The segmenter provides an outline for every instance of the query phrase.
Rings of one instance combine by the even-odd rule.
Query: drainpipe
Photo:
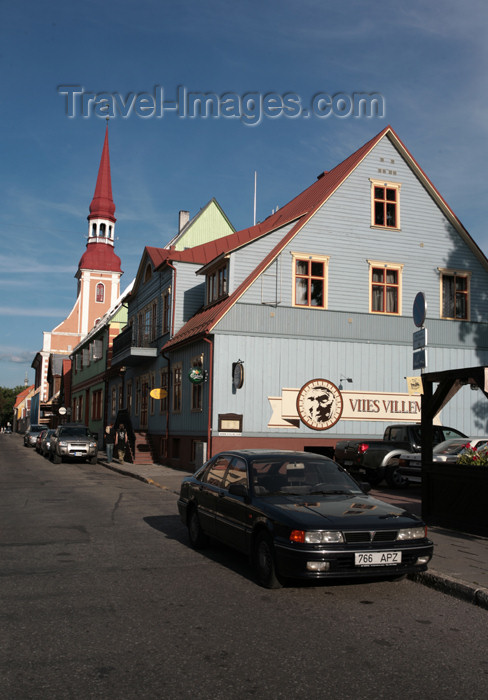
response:
[[[167,453],[169,454],[169,434],[170,426],[169,422],[170,412],[171,390],[171,361],[168,355],[165,354],[163,350],[161,350],[161,355],[166,359],[168,366],[168,381],[167,388],[168,392],[167,401],[168,410],[166,412],[166,428],[165,432],[166,448]],[[172,307],[171,312],[170,335],[170,340],[174,335],[175,313],[175,302],[176,280],[176,267],[168,261],[165,262],[173,271],[173,280],[171,292],[171,301]]]
[[[167,387],[168,393],[167,400],[166,423],[165,437],[166,443],[166,449],[167,453],[166,458],[168,458],[169,454],[169,448],[168,450],[169,442],[169,427],[170,405],[170,397],[171,375],[171,362],[169,356],[166,355],[162,349],[160,354],[167,360],[168,366],[168,378]]]
[[[208,404],[208,415],[207,438],[207,459],[210,459],[212,455],[212,427],[213,395],[213,342],[207,338],[203,338],[204,341],[210,345],[209,358],[209,368],[208,385],[209,389]]]

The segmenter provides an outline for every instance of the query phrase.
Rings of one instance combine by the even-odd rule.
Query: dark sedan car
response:
[[[267,588],[277,588],[286,579],[311,579],[385,576],[394,578],[425,570],[433,552],[433,544],[427,537],[425,524],[417,517],[399,508],[370,497],[344,469],[327,457],[303,452],[252,450],[221,452],[210,460],[193,475],[183,480],[178,505],[181,520],[187,526],[191,545],[198,549],[207,543],[208,537],[214,538],[247,554],[254,565],[259,583]]]

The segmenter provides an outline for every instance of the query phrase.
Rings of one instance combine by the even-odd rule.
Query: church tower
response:
[[[120,294],[121,260],[114,252],[115,206],[112,195],[109,149],[107,124],[104,143],[94,195],[89,209],[88,222],[88,240],[86,250],[80,259],[76,276],[78,280],[78,297],[80,301],[80,331],[83,338],[96,322],[117,300]]]
[[[93,327],[114,304],[120,294],[121,262],[114,249],[115,207],[112,195],[108,132],[107,122],[104,142],[93,199],[89,207],[88,224],[88,239],[85,252],[81,256],[75,276],[78,280],[77,297],[74,306],[67,318],[51,331],[43,333],[43,350],[37,353],[32,365],[36,372],[36,388],[39,392],[41,401],[46,401],[48,392],[47,375],[50,356],[54,354],[69,357],[72,351]]]

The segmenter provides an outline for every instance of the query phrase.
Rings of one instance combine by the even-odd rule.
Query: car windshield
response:
[[[458,440],[449,440],[451,441],[441,443],[435,447],[434,446],[433,453],[436,454],[457,454],[464,449],[467,443],[466,439],[462,439]]]
[[[40,432],[43,430],[45,430],[45,426],[41,425],[31,425],[29,429],[30,432]]]
[[[86,427],[66,427],[60,432],[60,436],[65,437],[75,437],[79,438],[84,437],[89,437],[90,433]]]
[[[254,494],[259,497],[271,494],[303,494],[344,495],[361,493],[359,486],[341,467],[331,460],[324,458],[309,458],[300,456],[295,459],[288,457],[278,458],[274,456],[270,459],[264,460],[260,458],[253,461],[250,468]]]

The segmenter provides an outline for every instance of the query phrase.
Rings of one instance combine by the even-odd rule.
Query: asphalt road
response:
[[[488,680],[487,631],[488,612],[410,581],[308,585],[269,591],[256,586],[245,558],[218,545],[199,554],[188,547],[186,531],[178,519],[175,495],[98,466],[79,464],[54,465],[23,446],[18,436],[0,435],[0,562],[1,584],[0,635],[0,697],[8,699],[163,699],[301,698],[314,699],[402,698],[413,695],[426,699],[485,698]]]

